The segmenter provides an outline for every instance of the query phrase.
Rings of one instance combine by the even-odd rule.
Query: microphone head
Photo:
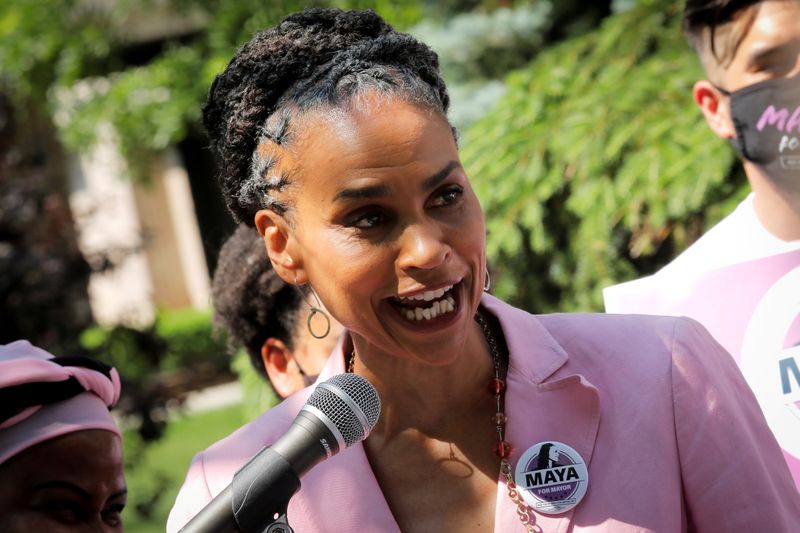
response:
[[[316,409],[327,417],[340,435],[345,448],[366,438],[374,427],[380,415],[381,405],[380,399],[376,390],[367,380],[356,374],[347,373],[337,375],[318,385],[309,398],[306,405]]]

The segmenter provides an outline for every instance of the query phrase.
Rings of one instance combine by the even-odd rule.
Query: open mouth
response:
[[[456,291],[454,289],[458,285],[452,285],[438,289],[417,294],[408,298],[392,297],[389,299],[393,307],[406,319],[413,322],[428,322],[452,313],[458,308]]]

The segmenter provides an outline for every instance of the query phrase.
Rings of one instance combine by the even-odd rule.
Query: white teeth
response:
[[[432,291],[425,291],[421,293],[406,298],[402,298],[398,297],[397,300],[402,302],[403,301],[409,302],[426,301],[438,300],[454,287],[451,285],[446,287]]]
[[[405,310],[405,316],[408,320],[413,321],[430,320],[455,310],[455,301],[451,296],[442,300],[434,302],[430,307],[426,308],[415,307],[413,310],[409,309]]]
[[[427,303],[426,307],[419,307],[400,309],[401,314],[410,321],[431,320],[455,310],[456,306],[455,298],[448,292],[454,287],[452,285],[432,291],[425,291],[410,297],[401,298],[399,297],[394,298],[397,302],[407,304],[405,305]]]

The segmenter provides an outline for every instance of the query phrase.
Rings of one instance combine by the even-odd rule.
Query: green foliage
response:
[[[136,432],[126,431],[124,436],[125,450],[125,471],[129,497],[123,516],[126,533],[163,533],[167,517],[185,477],[191,459],[194,455],[232,432],[247,421],[241,415],[241,406],[235,405],[212,411],[192,414],[176,419],[169,424],[162,439],[154,443],[144,445]]]
[[[184,309],[180,310],[163,310],[159,312],[156,322],[156,333],[167,342],[167,351],[162,368],[166,370],[178,370],[183,369],[192,364],[196,364],[200,361],[206,361],[218,367],[225,368],[230,367],[230,360],[225,349],[225,339],[216,334],[211,324],[211,310],[206,310]]]
[[[143,152],[163,150],[186,136],[188,127],[200,120],[200,105],[213,78],[213,73],[197,70],[202,60],[198,51],[190,47],[177,47],[144,67],[132,68],[94,82],[81,82],[86,88],[61,88],[59,112],[56,116],[63,133],[63,140],[72,148],[90,146],[102,130],[98,125],[110,124],[118,135],[120,149],[131,162],[136,162]]]
[[[522,5],[513,9],[501,8],[491,12],[462,13],[443,23],[428,18],[408,31],[433,48],[439,55],[442,74],[448,85],[452,103],[449,118],[456,127],[464,128],[482,116],[505,92],[505,85],[500,81],[509,70],[525,65],[544,45],[553,20],[551,2],[543,1],[531,6]]]
[[[741,175],[735,172],[733,151],[710,132],[691,100],[692,82],[702,75],[696,58],[684,41],[679,28],[680,2],[669,0],[641,0],[636,7],[607,19],[600,29],[546,50],[531,65],[507,78],[508,92],[490,113],[466,132],[462,156],[485,208],[488,228],[488,251],[499,296],[534,311],[602,309],[601,287],[653,271],[688,244],[707,221],[702,216],[711,206],[734,202],[746,191]],[[724,207],[715,211],[716,218],[728,210]]]
[[[141,437],[147,442],[160,438],[166,424],[166,407],[176,399],[182,398],[188,391],[233,379],[224,339],[215,337],[211,323],[211,312],[187,309],[178,311],[161,311],[153,324],[147,327],[133,328],[122,325],[111,327],[96,326],[84,331],[80,338],[81,346],[96,358],[116,367],[122,377],[123,389],[119,409],[123,415],[133,420]]]
[[[148,0],[128,0],[96,5],[76,0],[5,0],[0,7],[0,77],[19,95],[33,95],[47,101],[67,147],[76,151],[86,151],[101,136],[112,130],[122,153],[131,164],[134,177],[145,178],[150,156],[184,139],[189,130],[198,126],[202,104],[214,76],[223,69],[237,48],[256,32],[274,24],[287,14],[310,6],[330,6],[343,8],[376,9],[390,22],[403,29],[417,22],[423,15],[423,1],[393,2],[389,0],[318,0],[310,3],[297,0],[173,0],[167,3]],[[161,15],[177,22],[186,17],[200,20],[199,29],[181,41],[176,41],[139,66],[127,65],[125,59],[138,44],[135,33]]]
[[[229,366],[229,359],[226,354],[225,341],[216,335],[211,324],[211,310],[203,311],[188,309],[159,311],[156,321],[151,326],[135,329],[120,325],[112,327],[95,326],[84,331],[80,339],[82,346],[86,349],[99,354],[100,358],[117,367],[120,373],[129,380],[140,380],[149,377],[156,371],[182,370],[192,365],[207,363],[222,368]]]
[[[589,7],[577,0],[562,0],[558,2],[540,0],[503,3],[504,7],[498,7],[496,2],[475,2],[481,9],[460,13],[448,18],[427,18],[407,31],[430,46],[439,54],[441,70],[451,96],[450,121],[459,129],[467,128],[475,121],[486,114],[505,92],[506,87],[502,80],[509,71],[526,65],[541,51],[555,42],[584,32],[596,26],[599,20],[607,14],[607,2],[596,2]]]
[[[476,81],[501,78],[511,69],[526,64],[545,43],[545,33],[552,23],[552,7],[550,1],[541,1],[532,6],[521,6],[513,9],[501,8],[489,13],[462,13],[443,23],[428,19],[411,28],[409,32],[433,48],[440,56],[440,64],[443,75],[450,82]]]
[[[73,81],[88,73],[108,56],[113,39],[109,31],[110,25],[106,16],[76,0],[6,0],[0,4],[0,43],[0,72],[5,81],[22,93],[41,98],[56,80]]]

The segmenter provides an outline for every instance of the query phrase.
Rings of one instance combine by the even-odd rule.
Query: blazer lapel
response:
[[[582,376],[569,371],[568,355],[533,315],[515,309],[489,296],[484,296],[483,305],[499,319],[509,350],[509,364],[505,402],[507,421],[506,439],[513,445],[509,461],[515,469],[522,454],[534,445],[544,442],[556,441],[568,445],[578,452],[587,466],[589,473],[588,497],[591,490],[591,460],[600,420],[599,391]],[[495,532],[525,531],[510,497],[504,479],[500,477]],[[532,512],[531,520],[544,531],[553,532],[565,531],[577,507],[559,515],[548,515]]]
[[[296,502],[299,508],[289,510],[295,512],[295,517],[308,517],[308,521],[297,531],[316,531],[323,532],[346,531],[377,531],[388,533],[400,533],[400,530],[386,501],[369,464],[362,443],[357,443],[326,462],[325,468],[312,469],[302,480],[302,498]]]

